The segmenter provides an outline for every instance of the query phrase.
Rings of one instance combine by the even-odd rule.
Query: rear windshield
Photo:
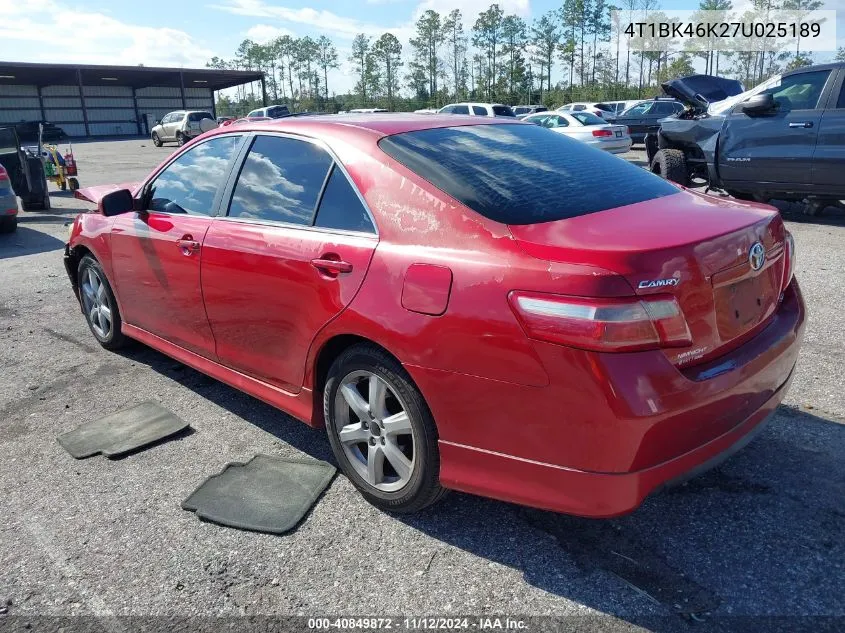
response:
[[[213,119],[212,115],[208,112],[193,112],[188,115],[188,120],[191,122],[196,122],[200,121],[204,119]]]
[[[388,136],[379,141],[380,148],[397,161],[465,205],[488,218],[501,223],[518,225],[539,223],[575,217],[677,193],[678,189],[667,181],[637,166],[560,134],[536,125],[505,124],[501,125],[475,125],[429,129]],[[602,186],[598,184],[609,177],[613,184]]]
[[[599,110],[610,112],[614,112],[614,106],[611,104],[601,103],[597,103],[595,108],[601,109]]]
[[[524,114],[530,112],[531,108],[529,107],[521,106],[517,106],[512,109],[515,115]]]
[[[581,123],[586,126],[593,125],[602,125],[606,124],[606,121],[600,117],[594,114],[587,112],[575,112],[570,115]]]
[[[515,115],[512,109],[509,106],[495,105],[492,108],[495,116],[508,116],[513,117]]]

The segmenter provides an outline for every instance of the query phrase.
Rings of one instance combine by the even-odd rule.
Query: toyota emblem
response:
[[[750,247],[749,254],[749,262],[753,270],[757,271],[761,269],[765,263],[766,255],[764,247],[761,242],[756,242]]]

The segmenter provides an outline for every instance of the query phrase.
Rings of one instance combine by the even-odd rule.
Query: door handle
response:
[[[184,255],[189,256],[200,249],[200,242],[194,240],[191,235],[184,235],[181,239],[177,240],[176,244],[180,249]]]
[[[322,272],[336,275],[340,273],[348,273],[352,271],[353,267],[351,263],[344,261],[335,259],[323,258],[316,258],[311,260],[312,267],[313,266]]]
[[[808,121],[806,122],[792,122],[788,123],[789,128],[813,128],[813,121]]]

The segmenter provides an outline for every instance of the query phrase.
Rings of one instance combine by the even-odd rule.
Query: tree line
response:
[[[625,21],[659,17],[658,0],[620,0],[621,7],[604,0],[564,0],[561,6],[529,22],[520,16],[506,14],[498,4],[493,4],[473,18],[466,19],[459,8],[444,14],[428,9],[417,20],[406,51],[397,37],[389,31],[376,38],[360,33],[354,37],[348,59],[357,81],[351,94],[337,94],[329,90],[329,71],[341,66],[335,44],[325,35],[317,38],[283,35],[263,44],[244,39],[232,59],[212,58],[208,67],[259,70],[265,73],[268,99],[301,110],[339,111],[358,107],[383,107],[392,110],[436,108],[461,99],[509,103],[541,103],[549,107],[567,102],[646,98],[660,93],[659,84],[666,79],[695,73],[694,60],[702,60],[706,73],[737,78],[749,87],[776,73],[812,63],[811,57],[801,51],[773,50],[733,53],[716,50],[706,42],[691,43],[682,51],[636,51],[623,48],[618,29],[612,32],[612,11]],[[262,96],[254,84],[238,88],[235,97],[222,97],[217,106],[220,113],[242,114],[260,104]],[[754,10],[770,13],[782,9],[816,10],[822,6],[821,0],[752,0]],[[700,0],[700,11],[733,11],[732,0]]]

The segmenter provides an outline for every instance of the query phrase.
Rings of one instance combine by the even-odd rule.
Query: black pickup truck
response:
[[[722,189],[738,198],[765,201],[772,199],[806,200],[808,212],[812,214],[830,205],[840,205],[845,196],[845,179],[842,175],[845,164],[845,63],[840,62],[801,68],[773,77],[747,92],[734,80],[702,75],[672,80],[662,85],[664,91],[687,104],[688,109],[676,117],[663,120],[656,135],[648,135],[646,146],[651,170],[682,185],[701,184]]]

